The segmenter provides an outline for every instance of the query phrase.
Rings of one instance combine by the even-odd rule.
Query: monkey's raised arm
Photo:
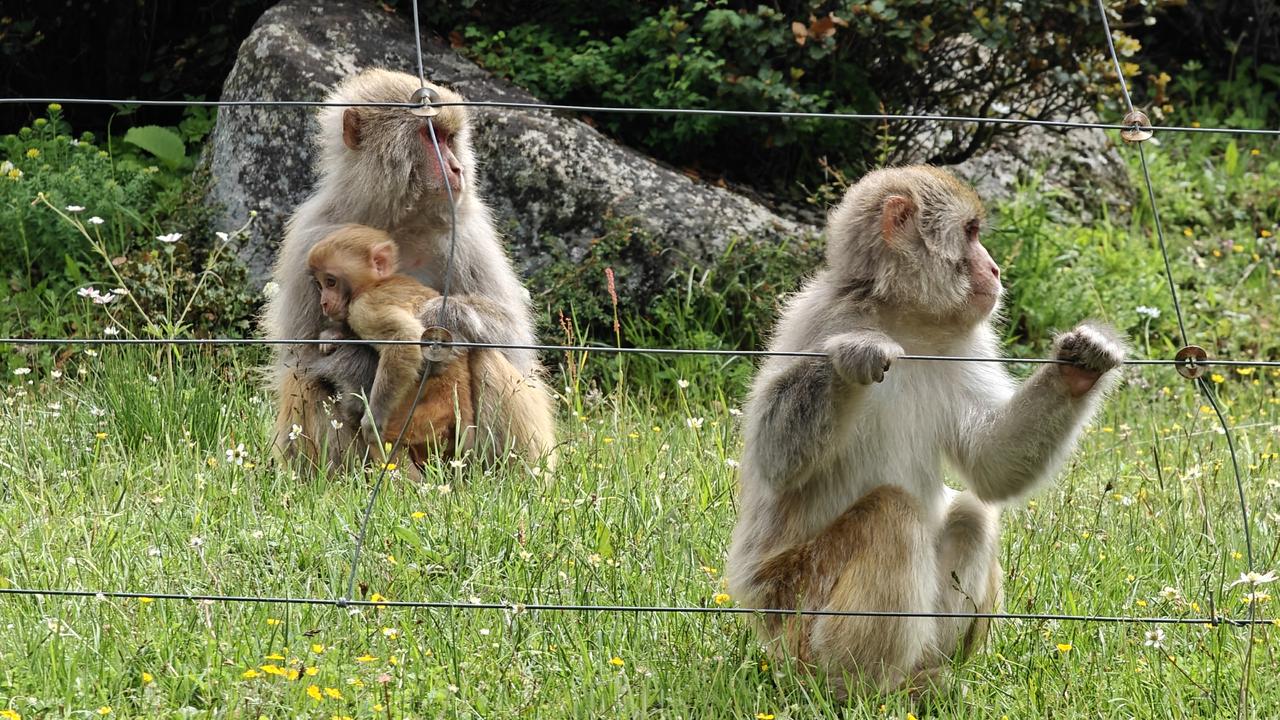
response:
[[[763,371],[751,397],[744,434],[746,460],[761,481],[778,491],[795,490],[805,485],[815,468],[823,467],[850,419],[856,414],[855,405],[864,395],[869,384],[881,382],[893,359],[902,354],[902,347],[881,332],[871,329],[861,329],[829,337],[822,346],[829,358],[773,358]]]
[[[971,441],[956,448],[957,460],[966,472],[973,491],[984,501],[1005,500],[1025,492],[1054,473],[1070,452],[1083,426],[1111,382],[1098,383],[1100,378],[1123,361],[1126,350],[1112,329],[1097,324],[1084,324],[1056,338],[1054,358],[1070,361],[1073,365],[1044,365],[1026,381],[1003,406],[990,406],[979,420],[980,427],[970,435]]]

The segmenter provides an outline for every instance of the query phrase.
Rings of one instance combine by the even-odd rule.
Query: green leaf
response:
[[[1228,176],[1235,176],[1238,168],[1239,153],[1236,141],[1233,140],[1228,143],[1225,154],[1224,163],[1224,168]]]
[[[599,555],[605,558],[611,558],[614,554],[610,530],[607,524],[603,520],[598,520],[596,530],[596,550]]]
[[[420,551],[426,551],[426,544],[421,537],[413,530],[407,527],[401,526],[397,526],[392,531],[395,536],[410,546]]]
[[[171,168],[177,168],[185,159],[185,145],[180,136],[171,130],[158,126],[142,126],[132,128],[125,133],[124,142],[132,144],[153,155]]]

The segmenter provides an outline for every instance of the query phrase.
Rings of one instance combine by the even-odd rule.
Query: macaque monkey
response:
[[[343,327],[363,340],[420,340],[426,328],[420,316],[422,307],[441,294],[398,272],[398,246],[385,232],[363,226],[349,224],[332,233],[312,247],[307,262],[319,292],[322,312],[334,325],[321,333],[321,339],[349,338]],[[474,432],[474,408],[471,391],[471,361],[492,362],[485,351],[454,350],[450,359],[437,365],[423,384],[420,380],[424,365],[424,352],[418,345],[374,345],[380,357],[361,427],[364,439],[375,450],[403,434],[402,443],[416,466],[432,456],[449,457],[468,446]],[[506,371],[511,365],[502,361],[496,371]],[[414,394],[421,383],[424,389],[420,396]]]
[[[768,357],[758,372],[746,406],[738,517],[727,562],[730,593],[745,607],[835,611],[992,612],[1002,603],[1002,574],[998,558],[998,504],[1025,493],[1057,471],[1115,375],[1126,351],[1110,327],[1088,322],[1055,338],[1052,357],[1067,364],[1045,364],[1020,386],[995,362],[894,361],[903,354],[998,357],[1000,343],[992,326],[1002,290],[998,268],[978,238],[985,212],[976,194],[940,168],[917,166],[873,171],[851,187],[828,219],[826,263],[783,308],[770,348],[776,351],[817,351],[825,358]],[[973,651],[986,635],[986,620],[963,618],[766,615],[758,621],[768,649],[825,672],[836,694],[925,688],[953,661]],[[968,487],[959,492],[944,485],[944,464]]]
[[[387,232],[398,249],[401,271],[427,287],[450,290],[446,316],[441,318],[442,297],[425,301],[418,314],[423,325],[447,327],[455,341],[531,345],[535,340],[529,295],[520,282],[498,236],[488,209],[477,193],[469,118],[464,106],[441,107],[430,119],[398,107],[330,107],[321,109],[315,141],[319,149],[317,187],[289,220],[272,277],[280,289],[266,304],[264,332],[271,339],[313,339],[329,327],[305,261],[313,245],[345,224],[358,224]],[[365,446],[359,441],[362,405],[337,389],[340,383],[372,392],[380,357],[372,347],[342,344],[323,354],[316,345],[277,345],[271,377],[278,405],[275,433],[276,450],[285,458],[302,457],[316,466],[332,467],[363,459]],[[474,444],[483,457],[498,457],[512,451],[530,460],[550,454],[554,443],[553,406],[533,350],[504,349],[493,354],[493,361],[508,364],[504,371],[471,373],[478,435]],[[409,74],[370,69],[343,80],[327,98],[329,103],[408,102],[421,83]],[[460,101],[460,95],[428,83],[442,101]],[[456,217],[456,246],[448,279],[445,274]]]

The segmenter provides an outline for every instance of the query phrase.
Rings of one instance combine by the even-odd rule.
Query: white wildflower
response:
[[[13,370],[13,374],[17,376],[24,376],[29,374],[33,371],[28,367],[21,367]]]
[[[277,295],[280,291],[280,287],[278,283],[274,281],[270,281],[265,284],[262,291],[265,298],[269,299]]]
[[[732,458],[725,458],[724,462],[725,466],[731,469],[739,468],[740,463],[736,460]]]
[[[331,419],[330,423],[334,430],[340,430],[345,424],[336,419]]]
[[[77,213],[81,212],[85,209],[83,206],[75,205],[69,205],[65,207],[65,211],[72,213]]]
[[[293,424],[288,435],[288,439],[291,441],[295,441],[301,435],[303,430],[302,426],[297,424]]]
[[[88,219],[88,223],[95,225],[102,225],[105,221],[101,218],[97,216],[93,216]]]
[[[690,417],[686,419],[686,427],[693,429],[699,429],[703,426],[704,418],[699,417],[697,418]]]
[[[230,241],[230,237],[228,233],[219,231],[215,233],[219,240],[225,243]]]
[[[1145,639],[1143,645],[1149,647],[1160,649],[1164,647],[1165,634],[1162,629],[1157,628],[1154,630],[1145,632]]]
[[[155,237],[157,240],[163,243],[170,244],[177,242],[182,237],[181,233],[175,232]]]
[[[677,382],[678,388],[685,389],[689,387],[689,382],[684,379],[679,379]]]
[[[109,336],[115,336],[119,334],[119,329],[113,325],[109,325],[104,328],[103,333]]]
[[[1135,312],[1140,315],[1152,319],[1156,319],[1160,317],[1161,313],[1159,309],[1153,307],[1143,306],[1140,305],[1135,308]]]
[[[236,448],[226,450],[225,452],[228,463],[233,463],[239,466],[243,465],[247,455],[244,444],[240,443]]]
[[[1274,571],[1269,571],[1264,574],[1259,573],[1255,571],[1251,571],[1247,573],[1241,573],[1240,578],[1229,586],[1234,587],[1241,584],[1247,584],[1252,587],[1255,587],[1276,581],[1277,577]]]

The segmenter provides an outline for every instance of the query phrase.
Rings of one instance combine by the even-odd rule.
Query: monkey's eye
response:
[[[980,229],[980,223],[975,219],[966,223],[965,228],[966,238],[971,242],[977,239]]]
[[[336,279],[331,276],[327,276],[324,281],[324,287],[329,288],[334,288],[336,285]]]

